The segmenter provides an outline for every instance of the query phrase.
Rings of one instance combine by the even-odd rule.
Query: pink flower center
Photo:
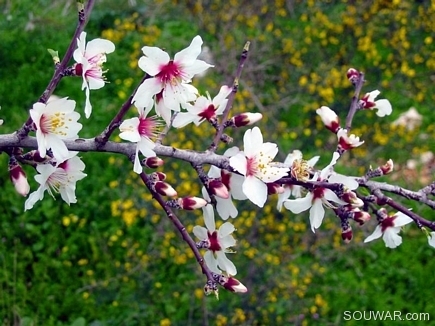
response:
[[[313,194],[313,200],[317,199],[321,198],[320,199],[324,197],[325,188],[320,187],[316,187],[315,189],[314,187]]]
[[[160,67],[160,72],[156,75],[157,79],[158,77],[162,83],[167,84],[177,84],[179,80],[183,77],[183,72],[178,65],[171,60],[167,64]]]
[[[254,176],[257,174],[258,170],[258,164],[255,157],[252,157],[248,158],[247,156],[247,167],[246,176]]]
[[[158,121],[156,116],[151,116],[153,117],[148,117],[144,118],[140,116],[139,121],[138,131],[141,137],[148,137],[146,138],[156,137],[157,135],[158,128],[160,125]]]
[[[216,113],[216,109],[214,105],[212,104],[209,105],[209,106],[200,113],[197,115],[200,116],[202,118],[201,120],[205,119],[208,120],[208,121],[216,116],[215,111]]]
[[[384,219],[381,223],[381,229],[384,234],[385,230],[389,228],[390,227],[394,227],[394,221],[396,217],[397,216],[391,216],[393,217],[388,217]]]
[[[223,170],[221,170],[221,181],[225,186],[228,190],[229,191],[231,190],[230,183],[231,178],[231,174],[229,173],[227,173]]]
[[[218,240],[218,235],[217,231],[215,231],[212,233],[208,232],[208,234],[210,245],[208,249],[214,252],[222,250],[222,249]]]

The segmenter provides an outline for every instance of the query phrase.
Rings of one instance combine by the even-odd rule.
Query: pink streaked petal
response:
[[[246,177],[244,182],[243,185],[243,191],[244,193],[251,202],[260,207],[263,207],[267,199],[267,187],[265,183],[255,177],[251,176],[250,177]]]
[[[235,170],[242,174],[242,175],[246,175],[247,169],[247,160],[243,152],[240,152],[234,156],[230,158],[229,163],[230,161],[230,166]]]
[[[201,52],[201,47],[203,43],[202,38],[198,35],[193,38],[193,39],[190,45],[186,48],[175,54],[174,58],[174,62],[183,66],[188,66],[194,64],[194,63]]]
[[[230,261],[226,256],[224,252],[219,251],[219,252],[216,253],[218,265],[221,269],[227,272],[227,274],[231,275],[235,275],[237,274],[237,270],[233,262]]]
[[[315,199],[312,206],[310,210],[310,222],[312,231],[315,232],[315,229],[318,229],[322,223],[325,213],[325,211],[321,199]]]
[[[161,67],[167,65],[170,60],[169,54],[157,47],[152,47],[146,46],[142,48],[142,50],[145,56],[141,57],[138,62],[138,67],[151,76],[155,76],[161,71]]]
[[[373,233],[364,240],[365,243],[372,241],[381,237],[383,233],[382,234],[382,230],[381,226],[378,225],[375,229]]]
[[[312,205],[313,197],[313,195],[310,191],[305,197],[301,198],[293,199],[284,201],[284,204],[283,202],[284,207],[291,211],[295,214],[298,214],[309,209]]]

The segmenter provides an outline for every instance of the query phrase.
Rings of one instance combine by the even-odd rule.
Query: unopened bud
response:
[[[150,168],[155,169],[164,164],[164,161],[158,157],[154,156],[156,157],[149,157],[145,159],[142,160],[142,164],[146,167]]]
[[[181,208],[187,210],[192,210],[196,209],[201,208],[207,205],[207,201],[202,198],[196,197],[185,197],[183,198],[179,198],[178,201],[177,201]]]
[[[240,127],[254,124],[255,123],[262,119],[262,114],[260,113],[242,113],[232,118],[233,122],[236,127]]]
[[[353,68],[349,68],[351,69],[348,69],[347,74],[346,74],[349,81],[355,86],[357,83],[360,77],[360,75],[359,71]]]
[[[25,197],[27,196],[30,190],[30,186],[27,180],[26,174],[25,173],[21,167],[19,164],[15,165],[9,170],[10,178],[14,186],[16,191],[21,195]]]
[[[390,158],[384,165],[379,168],[382,170],[383,175],[385,175],[391,173],[393,171],[394,167],[393,161]]]
[[[174,188],[167,183],[162,181],[158,181],[154,183],[154,188],[156,192],[164,196],[167,196],[172,197],[177,196],[177,193]]]
[[[353,234],[352,229],[350,225],[345,225],[347,226],[342,226],[342,232],[341,236],[343,240],[345,243],[349,243],[352,239],[353,238]]]
[[[320,117],[326,128],[330,130],[331,132],[336,133],[340,128],[340,120],[336,113],[328,107],[326,106],[322,106],[322,107],[316,110],[316,112]]]
[[[209,182],[209,188],[212,194],[224,199],[228,199],[230,195],[229,196],[229,192],[227,188],[222,182],[217,179],[211,179]]]
[[[345,191],[340,197],[342,200],[349,204],[353,207],[361,207],[365,204],[364,203],[361,199],[357,197],[356,193],[352,191]]]
[[[212,272],[213,279],[222,286],[226,289],[232,292],[241,293],[246,293],[248,290],[241,282],[234,278],[230,276],[227,276],[223,274],[220,274]]]
[[[342,129],[342,128],[337,131],[338,143],[338,145],[341,149],[346,150],[348,150],[359,146],[363,144],[365,142],[359,140],[361,139],[353,134],[349,135],[347,129]]]
[[[359,225],[363,225],[364,224],[371,219],[371,217],[369,213],[365,211],[361,211],[360,209],[355,209],[353,212],[353,218]]]
[[[266,183],[268,192],[268,195],[279,194],[285,193],[284,192],[285,190],[286,189],[279,184],[275,183]]]

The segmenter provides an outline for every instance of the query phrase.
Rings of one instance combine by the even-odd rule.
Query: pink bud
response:
[[[168,183],[161,181],[156,181],[154,185],[155,191],[164,196],[167,196],[172,197],[177,196],[177,193],[174,188],[171,187]]]
[[[229,192],[226,186],[220,181],[216,179],[211,179],[208,184],[210,189],[211,193],[219,197],[224,199],[228,199],[230,195],[229,196]]]
[[[178,204],[182,207],[180,208],[187,210],[192,210],[196,209],[201,208],[207,205],[207,201],[201,198],[197,197],[192,197],[188,196],[190,197],[179,198],[178,200]]]
[[[262,119],[262,114],[260,113],[242,113],[232,118],[236,127],[240,127],[250,125],[255,123]]]
[[[156,169],[158,167],[163,165],[164,163],[164,161],[158,157],[149,157],[145,159],[141,162],[143,163],[145,167]]]
[[[342,194],[340,198],[344,201],[349,204],[353,207],[361,207],[365,204],[364,203],[361,199],[357,197],[356,193],[352,191],[346,191],[346,192]]]
[[[269,195],[278,194],[282,194],[285,190],[286,189],[279,184],[275,183],[266,183],[268,192]]]
[[[364,224],[371,219],[371,217],[369,213],[365,211],[362,211],[358,208],[354,210],[353,220],[354,219],[359,225],[363,225]]]
[[[21,166],[17,164],[13,168],[9,170],[10,176],[10,178],[17,192],[21,195],[25,197],[27,196],[30,190],[30,186],[27,180],[25,173],[21,167]]]
[[[392,172],[394,167],[393,161],[390,158],[384,165],[379,168],[382,170],[383,175],[384,175],[388,174]]]
[[[223,284],[223,287],[228,290],[232,292],[239,293],[246,293],[248,290],[241,282],[236,279],[232,277],[228,277],[228,278],[227,282]]]
[[[342,232],[341,236],[345,243],[349,243],[352,239],[353,238],[353,234],[352,229],[350,225],[348,225],[343,227],[342,228]]]
[[[322,106],[322,107],[316,110],[316,112],[320,117],[326,128],[335,133],[340,129],[340,120],[336,113],[328,107],[324,106]]]
[[[346,73],[348,80],[353,84],[351,85],[356,85],[356,84],[360,77],[360,75],[359,71],[353,68],[349,68],[351,69],[348,69],[347,74]]]

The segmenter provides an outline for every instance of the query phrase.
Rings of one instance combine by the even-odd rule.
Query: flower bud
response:
[[[217,179],[211,179],[208,184],[210,190],[212,194],[224,199],[228,199],[230,195],[229,196],[229,192],[227,188],[222,182]]]
[[[326,128],[330,130],[331,132],[336,133],[340,128],[340,120],[336,113],[328,107],[324,106],[322,106],[322,107],[316,110],[316,112],[320,117]]]
[[[232,122],[233,121],[235,126],[238,127],[240,127],[254,124],[255,123],[262,119],[262,114],[260,113],[242,113],[232,118]]]
[[[268,192],[268,195],[279,194],[285,193],[284,192],[285,190],[286,189],[279,184],[275,183],[266,183]]]
[[[357,197],[356,193],[352,191],[345,191],[340,197],[342,200],[349,204],[353,207],[361,207],[365,204],[364,203],[361,199]]]
[[[142,160],[142,164],[146,167],[150,168],[155,169],[164,164],[164,161],[158,157],[149,157],[147,158]]]
[[[342,226],[342,232],[341,236],[343,240],[345,243],[349,243],[352,239],[353,238],[353,234],[352,229],[350,225],[345,225],[347,226]]]
[[[188,197],[180,198],[178,199],[178,203],[182,209],[188,210],[192,210],[196,209],[201,208],[207,205],[207,201],[202,198],[190,196]]]
[[[349,68],[351,69],[348,69],[347,74],[346,74],[349,81],[355,86],[358,81],[360,77],[360,75],[359,71],[353,68]]]
[[[380,167],[381,170],[383,174],[384,175],[388,174],[392,172],[394,167],[393,161],[390,158],[384,165]]]
[[[234,278],[230,276],[227,276],[223,274],[220,274],[212,272],[213,279],[222,286],[226,289],[232,292],[242,293],[246,293],[248,290],[241,282]]]
[[[21,195],[25,197],[27,196],[30,190],[30,186],[27,180],[26,174],[19,164],[15,165],[9,170],[10,178],[14,186],[16,191]]]
[[[347,129],[339,129],[337,133],[338,141],[338,145],[341,149],[346,150],[348,150],[359,146],[363,144],[364,142],[365,141],[360,141],[359,137],[355,136],[354,134],[348,135]]]
[[[164,196],[167,196],[172,197],[177,196],[177,193],[174,188],[173,188],[167,183],[162,181],[158,181],[154,183],[154,188],[156,192]]]
[[[371,217],[369,213],[365,211],[362,211],[358,208],[357,208],[353,210],[353,218],[359,225],[363,225],[364,224],[371,219]]]

